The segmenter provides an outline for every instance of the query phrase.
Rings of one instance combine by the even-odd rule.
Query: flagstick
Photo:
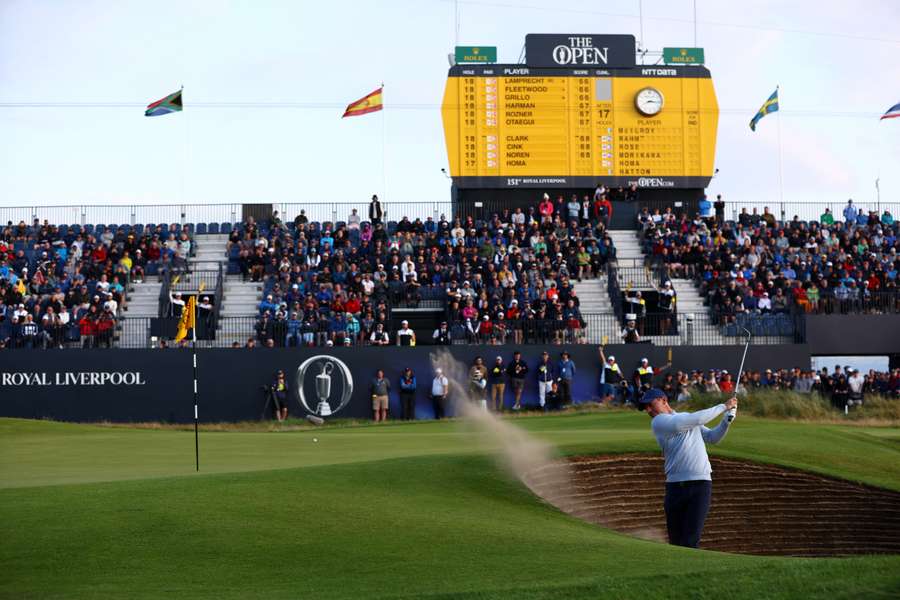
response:
[[[194,411],[195,439],[195,459],[196,471],[199,472],[199,439],[198,416],[198,389],[197,366],[196,341],[197,315],[197,303],[195,302],[192,310],[193,314],[192,343],[193,375]]]
[[[781,216],[782,222],[785,218],[783,188],[783,162],[781,134],[781,108],[781,99],[780,88],[775,88],[779,91],[778,100],[778,114],[776,115],[777,125],[778,162],[778,177],[780,198]]]

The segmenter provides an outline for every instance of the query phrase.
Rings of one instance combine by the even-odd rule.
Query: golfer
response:
[[[717,444],[725,435],[736,411],[737,400],[734,396],[726,402],[707,409],[691,413],[677,413],[669,405],[665,392],[653,387],[640,397],[638,408],[646,410],[651,418],[651,428],[663,452],[665,461],[666,491],[664,504],[669,542],[673,545],[698,548],[704,524],[710,505],[712,485],[710,464],[704,443]],[[708,428],[704,425],[727,411],[731,411],[714,429]]]

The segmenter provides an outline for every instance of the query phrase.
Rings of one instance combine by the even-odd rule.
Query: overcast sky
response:
[[[448,183],[439,170],[447,165],[439,108],[455,34],[455,2],[438,0],[182,2],[155,6],[144,1],[0,0],[0,205],[359,200],[376,193],[390,201],[447,199]],[[781,87],[784,199],[842,201],[851,196],[866,207],[875,199],[875,179],[880,175],[882,200],[900,201],[900,119],[881,121],[877,118],[900,98],[900,3],[893,0],[848,2],[721,1],[697,0],[697,45],[704,47],[721,108],[716,163],[720,171],[709,191],[735,201],[779,198],[777,116],[766,117],[753,134],[746,124],[778,83]],[[643,36],[638,1],[489,0],[458,3],[460,45],[498,45],[500,62],[517,62],[527,32],[633,33],[651,50],[695,44],[692,0],[643,0]],[[344,106],[385,82],[385,112],[341,121]],[[151,119],[143,117],[143,106],[184,86],[185,112]],[[242,107],[208,106],[236,102]]]

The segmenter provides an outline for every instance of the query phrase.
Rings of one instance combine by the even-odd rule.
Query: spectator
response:
[[[576,371],[576,367],[574,361],[572,361],[568,352],[562,351],[561,356],[557,371],[559,375],[558,379],[560,396],[563,404],[568,405],[573,404],[572,391],[572,384]]]
[[[356,208],[353,208],[350,215],[348,217],[347,226],[350,231],[360,230],[361,218],[358,213]]]
[[[378,369],[370,385],[370,391],[374,416],[373,419],[376,423],[386,421],[388,411],[389,403],[390,381],[385,377],[383,369]]]
[[[373,226],[381,225],[383,221],[384,212],[381,204],[377,196],[378,195],[373,195],[369,207],[369,219]]]
[[[384,329],[384,325],[381,323],[377,323],[375,329],[372,333],[370,337],[370,344],[378,346],[385,346],[390,345],[390,341],[388,333]]]
[[[402,420],[416,420],[415,412],[416,378],[414,373],[411,368],[406,367],[401,375],[399,385],[400,392],[401,416]]]
[[[447,322],[443,321],[438,328],[433,333],[432,337],[436,345],[448,345],[452,344],[450,331]]]
[[[401,327],[398,331],[396,337],[396,345],[401,346],[416,346],[416,339],[415,332],[410,328],[407,320],[403,320],[401,323]]]
[[[599,350],[602,365],[601,382],[601,397],[607,402],[611,401],[617,404],[624,404],[626,396],[628,392],[627,385],[627,381],[613,355],[606,357],[604,353],[604,348],[600,345]]]
[[[470,399],[478,404],[485,410],[487,410],[486,388],[487,384],[487,368],[484,364],[483,360],[480,356],[475,358],[472,365],[469,370],[469,389]]]
[[[549,387],[545,393],[544,397],[547,409],[554,411],[558,411],[561,410],[565,402],[560,392],[560,385],[556,380],[549,383]]]
[[[848,407],[855,405],[859,406],[863,404],[864,396],[864,390],[865,378],[860,373],[859,369],[853,369],[852,374],[847,379],[847,383],[849,387],[849,397],[847,403]]]
[[[490,407],[496,412],[502,412],[504,407],[504,401],[506,368],[503,364],[503,358],[500,356],[496,356],[495,363],[488,371],[488,382],[490,385]]]
[[[438,421],[446,416],[446,402],[449,391],[449,382],[448,377],[444,376],[441,368],[435,368],[435,376],[432,381],[431,392],[431,398],[435,417]]]
[[[525,380],[529,370],[527,363],[523,359],[520,351],[514,351],[513,355],[513,359],[506,368],[506,375],[508,376],[514,395],[514,410],[521,410],[521,400],[525,385]]]
[[[538,384],[538,394],[540,407],[545,410],[547,405],[547,395],[556,381],[554,369],[553,365],[551,364],[549,352],[544,351],[536,369]],[[522,406],[518,404],[514,406],[514,410],[519,410]]]

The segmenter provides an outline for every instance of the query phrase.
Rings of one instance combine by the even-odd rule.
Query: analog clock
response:
[[[635,97],[635,106],[640,113],[646,116],[653,116],[659,113],[663,106],[664,100],[660,91],[651,87],[647,87],[640,90]]]

